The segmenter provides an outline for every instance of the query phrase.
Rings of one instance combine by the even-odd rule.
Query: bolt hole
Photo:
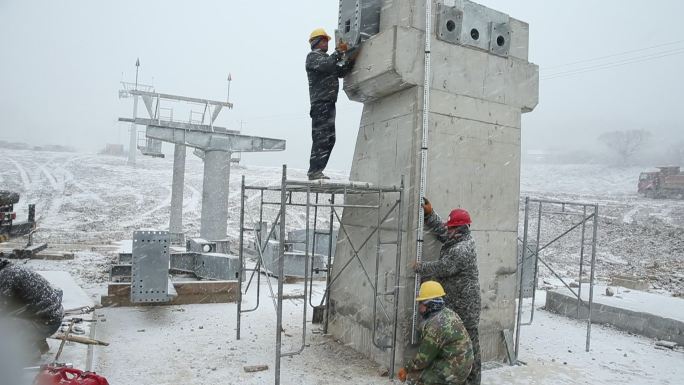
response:
[[[474,40],[478,40],[479,38],[479,31],[477,29],[473,28],[470,32],[471,38]]]
[[[453,32],[456,26],[454,21],[452,20],[450,20],[446,22],[446,27],[449,32]]]
[[[505,38],[502,36],[498,36],[496,42],[499,47],[503,47],[505,43]]]

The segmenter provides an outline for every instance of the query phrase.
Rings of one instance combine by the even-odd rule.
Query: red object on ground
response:
[[[457,208],[450,212],[448,220],[446,224],[447,227],[451,227],[465,225],[470,225],[472,222],[469,213],[463,209]]]
[[[51,366],[44,366],[34,380],[33,385],[109,385],[108,381],[103,377],[93,372],[87,372],[72,368]]]

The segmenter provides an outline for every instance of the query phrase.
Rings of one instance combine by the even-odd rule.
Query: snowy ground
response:
[[[0,189],[10,189],[22,193],[22,202],[17,207],[19,217],[25,217],[26,203],[36,203],[40,229],[36,237],[50,243],[52,250],[77,252],[74,261],[27,261],[28,266],[40,270],[66,270],[96,299],[104,288],[109,264],[114,260],[118,240],[130,238],[133,230],[143,228],[166,228],[168,224],[172,159],[139,158],[137,168],[126,167],[125,159],[91,154],[42,152],[0,149]],[[601,217],[599,230],[598,273],[601,279],[616,273],[630,273],[649,278],[660,291],[682,292],[684,285],[684,201],[650,200],[636,196],[635,187],[640,168],[618,169],[585,165],[534,165],[523,165],[521,189],[524,196],[600,203]],[[490,370],[483,377],[483,384],[518,383],[523,384],[677,384],[684,378],[684,353],[654,350],[653,341],[594,325],[591,353],[584,353],[584,325],[538,310],[534,325],[523,328],[521,358],[528,366]],[[248,325],[248,336],[241,343],[233,340],[234,304],[152,310],[124,310],[171,318],[176,322],[155,332],[163,340],[174,328],[193,329],[190,333],[180,333],[181,341],[158,347],[162,349],[183,349],[193,344],[182,343],[203,334],[208,340],[198,358],[221,347],[221,353],[207,359],[211,364],[197,363],[193,375],[203,379],[187,383],[215,383],[209,379],[236,378],[236,383],[252,384],[270,382],[272,371],[248,375],[240,371],[242,365],[273,362],[273,329],[270,322],[273,312],[266,297],[261,308],[265,313]],[[313,336],[303,356],[284,360],[283,373],[288,373],[288,384],[388,383],[377,375],[377,368],[348,349],[318,335]],[[229,236],[236,237],[240,178],[244,173],[248,184],[277,184],[280,178],[281,168],[241,167],[233,167],[230,181]],[[188,155],[184,204],[184,230],[189,235],[198,234],[202,184],[202,163],[198,158]],[[550,248],[543,255],[562,276],[572,277],[577,275],[578,253],[578,234]],[[575,219],[554,217],[543,221],[542,240],[549,240],[564,230]],[[147,329],[128,337],[129,343],[110,347],[112,351],[127,352],[139,337],[157,329]],[[256,199],[248,199],[247,222],[257,217]],[[113,384],[130,383],[118,372],[112,372]],[[289,170],[291,177],[304,178],[304,170]],[[192,328],[200,318],[206,329]],[[119,317],[124,313],[110,313],[112,322]],[[343,181],[346,172],[331,175]],[[550,272],[540,269],[541,278],[549,277]],[[173,355],[179,360],[189,355]],[[293,225],[299,220],[295,213]]]
[[[639,173],[645,170],[639,167],[617,168],[595,165],[563,165],[530,164],[522,166],[521,195],[551,200],[599,203],[599,218],[597,257],[597,272],[599,279],[609,280],[612,275],[632,275],[649,280],[654,289],[680,294],[684,293],[684,200],[659,200],[647,199],[636,194],[636,183]],[[578,279],[581,229],[579,227],[543,252],[542,257],[562,276]],[[541,244],[545,244],[581,220],[576,216],[544,214],[542,221]],[[536,230],[536,214],[539,206],[532,203],[530,213],[530,231],[534,234]],[[520,231],[522,235],[524,201],[521,197]],[[540,268],[540,276],[549,278],[551,274],[546,268]],[[544,206],[551,211],[561,211],[561,206]],[[591,229],[587,228],[586,236],[591,237]],[[589,256],[589,244],[584,255]]]

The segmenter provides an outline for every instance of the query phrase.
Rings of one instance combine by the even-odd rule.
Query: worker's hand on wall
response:
[[[424,213],[424,217],[426,217],[432,214],[433,210],[432,206],[429,200],[425,197],[423,197],[423,202],[422,206]]]
[[[397,377],[401,382],[405,382],[407,377],[407,370],[403,367],[399,369]]]

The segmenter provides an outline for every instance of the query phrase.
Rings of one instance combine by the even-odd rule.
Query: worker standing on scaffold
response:
[[[336,105],[339,89],[339,78],[346,76],[351,71],[354,60],[354,56],[345,43],[338,42],[335,51],[331,55],[327,55],[328,43],[331,38],[321,27],[311,33],[309,39],[311,50],[306,59],[306,69],[308,80],[311,106],[310,115],[312,122],[312,143],[310,159],[310,167],[307,173],[309,180],[330,179],[323,174],[336,140],[335,127]]]

